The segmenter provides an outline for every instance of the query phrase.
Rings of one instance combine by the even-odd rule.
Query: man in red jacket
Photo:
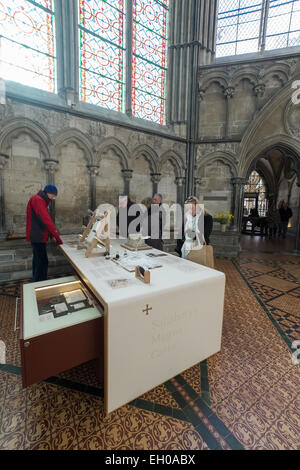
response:
[[[44,189],[40,191],[34,196],[30,198],[27,207],[27,218],[26,235],[27,241],[31,243],[33,251],[33,258],[32,265],[33,281],[41,281],[47,279],[48,265],[48,259],[46,245],[48,238],[53,236],[56,240],[56,244],[59,245],[63,243],[47,209],[52,200],[56,199],[57,193],[57,188],[53,185],[47,185]]]

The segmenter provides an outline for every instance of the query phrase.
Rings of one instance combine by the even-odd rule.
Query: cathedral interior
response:
[[[300,444],[300,309],[300,0],[1,0],[0,5],[0,340],[6,344],[6,358],[0,365],[0,449],[97,450],[300,450]],[[31,282],[32,250],[25,238],[27,201],[46,185],[56,185],[59,194],[49,212],[61,236],[80,232],[83,218],[101,203],[117,205],[119,195],[127,195],[136,203],[159,192],[166,204],[182,204],[193,194],[214,218],[211,240],[215,257],[215,269],[226,274],[226,282],[221,351],[109,414],[105,415],[103,388],[95,373],[94,362],[90,361],[26,388],[22,387],[21,369],[19,300],[22,284]],[[268,210],[285,200],[291,210],[286,237],[268,231]],[[48,244],[49,278],[58,278],[72,273],[70,264],[51,240]],[[224,232],[216,214],[227,211],[234,216]],[[175,242],[173,236],[164,242],[165,252],[174,253]]]

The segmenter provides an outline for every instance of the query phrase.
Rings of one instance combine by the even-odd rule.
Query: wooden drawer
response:
[[[102,379],[104,344],[104,315],[61,328],[42,334],[28,337],[28,327],[27,334],[24,338],[24,322],[28,321],[28,315],[26,315],[26,308],[29,308],[24,297],[22,287],[21,292],[20,343],[22,367],[22,381],[23,387],[26,387],[79,365],[85,362],[98,358],[97,364],[99,368],[100,380]],[[52,280],[54,284],[60,281],[60,279]],[[92,296],[89,291],[90,298]],[[38,317],[35,321],[39,321]]]

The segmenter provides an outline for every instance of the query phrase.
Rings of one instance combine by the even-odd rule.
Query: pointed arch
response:
[[[300,183],[300,140],[295,139],[290,136],[284,135],[275,135],[270,137],[269,137],[262,140],[250,150],[244,163],[242,170],[242,177],[248,177],[252,170],[256,165],[259,159],[265,155],[268,151],[276,149],[287,153],[289,157],[293,160],[295,170],[298,178],[298,182]]]
[[[144,156],[150,165],[151,171],[154,173],[159,173],[158,164],[158,156],[156,152],[148,145],[144,144],[142,144],[135,148],[135,149],[130,159],[131,162],[138,158],[140,156]]]
[[[129,152],[126,146],[125,146],[123,142],[122,142],[116,138],[112,137],[108,137],[102,141],[100,145],[97,149],[97,161],[100,162],[102,158],[102,155],[109,151],[109,150],[113,150],[115,154],[119,157],[122,168],[123,169],[128,169],[129,156]]]
[[[184,177],[185,171],[186,166],[184,161],[180,155],[173,150],[167,150],[160,158],[158,168],[160,174],[161,170],[164,165],[167,161],[170,161],[173,166],[175,171],[176,177]]]
[[[76,144],[84,153],[85,158],[88,164],[94,164],[95,158],[95,149],[91,142],[89,137],[85,134],[76,128],[69,128],[57,133],[54,137],[54,143],[55,153],[57,154],[61,146],[66,145],[71,142]]]
[[[12,119],[6,122],[0,133],[0,151],[5,153],[12,143],[12,139],[13,139],[24,133],[30,135],[33,141],[37,142],[40,147],[41,154],[43,154],[45,159],[50,159],[51,157],[53,146],[51,139],[46,129],[37,122],[26,118],[21,117]]]
[[[262,154],[266,150],[279,145],[290,149],[296,155],[300,156],[300,139],[284,134],[269,136],[256,142],[254,138],[257,131],[264,126],[265,122],[268,122],[273,113],[283,105],[286,105],[291,99],[293,91],[291,86],[291,82],[288,82],[284,88],[280,90],[274,95],[270,99],[262,108],[248,127],[242,139],[240,148],[239,161],[239,172],[242,177],[247,177],[248,172],[253,160]],[[293,79],[300,79],[299,75]]]
[[[238,163],[236,158],[234,154],[230,152],[226,151],[225,152],[221,151],[217,151],[206,155],[197,161],[196,168],[196,173],[199,177],[202,169],[206,167],[209,164],[213,163],[217,161],[221,161],[224,165],[229,166],[232,177],[238,177]]]

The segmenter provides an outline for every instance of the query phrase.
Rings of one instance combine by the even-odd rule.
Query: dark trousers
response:
[[[48,264],[48,258],[47,254],[46,243],[32,243],[33,254],[32,267],[32,272],[33,282],[47,280]]]

